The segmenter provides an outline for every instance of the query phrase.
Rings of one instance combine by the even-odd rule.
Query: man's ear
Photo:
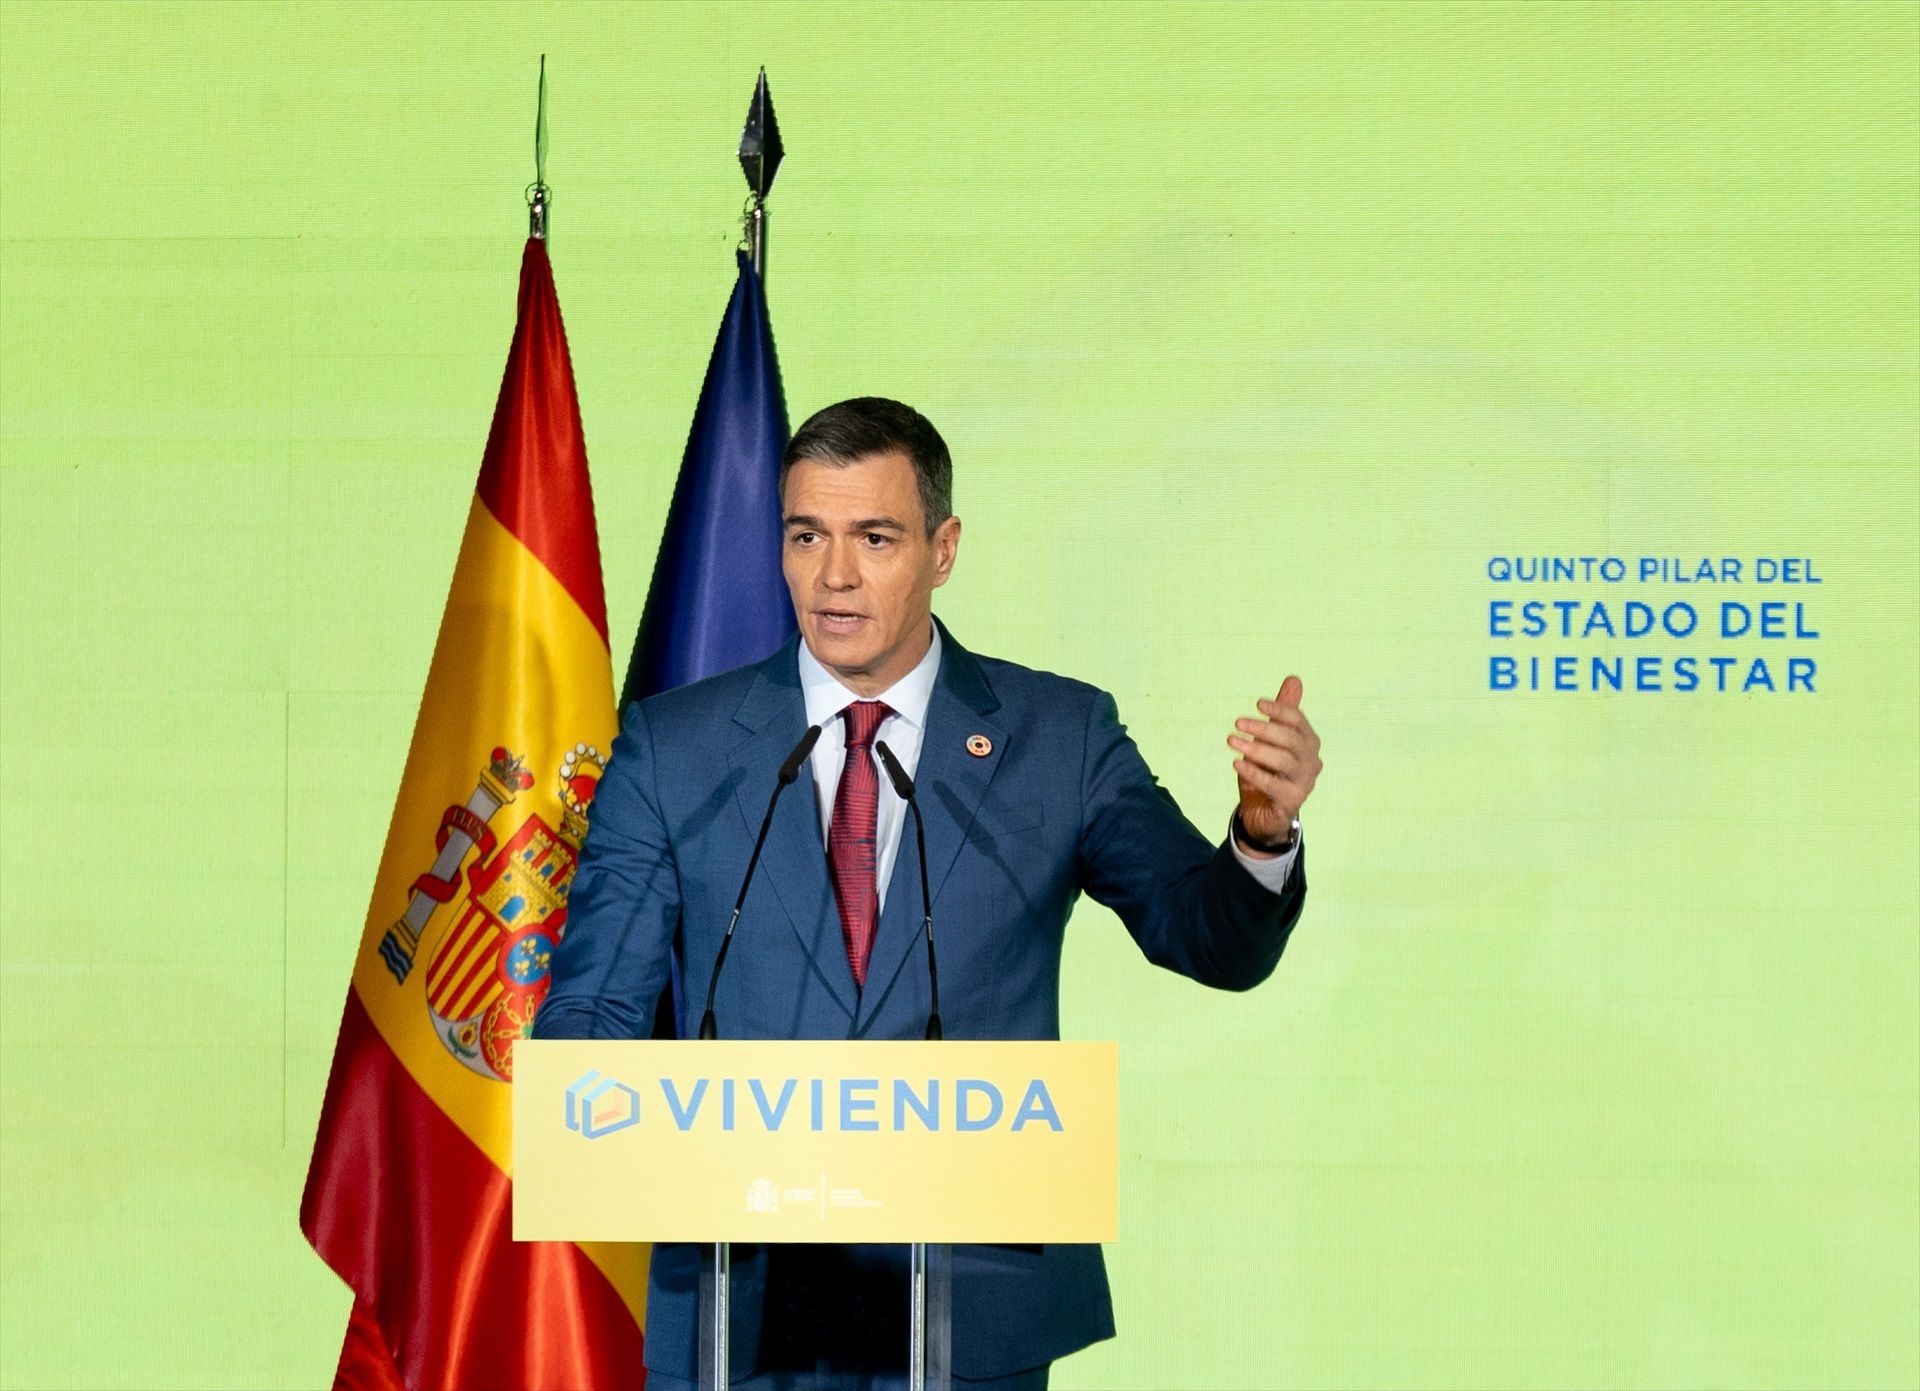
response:
[[[950,516],[936,527],[932,539],[935,562],[934,588],[943,585],[949,576],[956,557],[961,533],[961,522],[957,516]]]

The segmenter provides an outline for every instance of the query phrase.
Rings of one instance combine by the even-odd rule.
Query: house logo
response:
[[[640,1117],[640,1097],[634,1089],[591,1068],[568,1087],[565,1094],[565,1113],[567,1129],[579,1131],[586,1139],[596,1139],[638,1124]]]

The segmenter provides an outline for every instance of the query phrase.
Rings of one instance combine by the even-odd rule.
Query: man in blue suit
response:
[[[1081,891],[1116,911],[1149,960],[1213,987],[1245,991],[1272,973],[1304,901],[1306,881],[1297,813],[1322,767],[1294,676],[1229,735],[1240,799],[1218,844],[1196,830],[1150,771],[1100,688],[967,651],[931,613],[931,592],[949,578],[960,538],[947,447],[925,417],[898,402],[862,397],[821,410],[794,435],[783,462],[784,569],[800,632],[767,660],[630,704],[596,796],[538,1038],[646,1037],[676,950],[684,963],[686,999],[700,1002],[778,769],[811,724],[821,726],[804,792],[781,797],[714,1005],[724,1038],[922,1038],[931,1003],[914,863],[898,873],[905,807],[877,765],[873,746],[884,741],[918,785],[939,950],[940,1009],[949,1039],[1056,1039],[1059,1035],[1058,982],[1064,927]],[[754,1368],[740,1388],[885,1387],[907,1350],[904,1248],[896,1246],[734,1246],[733,1358]],[[951,1352],[955,1386],[1013,1391],[1045,1387],[1050,1361],[1114,1333],[1107,1279],[1098,1245],[954,1247]],[[700,1247],[664,1243],[653,1248],[644,1338],[651,1387],[674,1389],[695,1375]]]

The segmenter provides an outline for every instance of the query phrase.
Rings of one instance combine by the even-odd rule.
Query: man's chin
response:
[[[871,620],[864,620],[849,631],[837,631],[817,624],[810,627],[808,635],[817,656],[843,669],[860,670],[871,664],[879,655]]]

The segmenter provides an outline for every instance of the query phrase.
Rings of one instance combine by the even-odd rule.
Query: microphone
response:
[[[779,796],[795,780],[821,734],[820,725],[810,725],[780,767],[775,788],[772,793],[728,924],[710,976],[705,1009],[697,1036],[704,1041],[717,1039],[717,1027],[713,1007],[715,989],[765,841]]]
[[[924,1038],[939,1041],[943,1036],[938,998],[937,973],[923,822],[915,793],[914,783],[885,742],[877,740],[875,748],[897,795],[906,802],[913,814],[919,860],[924,926],[929,974],[931,1009]]]

